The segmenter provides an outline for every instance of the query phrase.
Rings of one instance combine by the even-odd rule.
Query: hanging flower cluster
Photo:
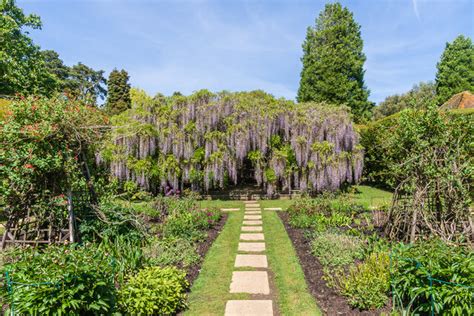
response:
[[[362,174],[363,153],[359,145],[358,135],[354,130],[348,112],[342,107],[313,103],[296,104],[290,100],[278,99],[261,91],[231,93],[223,92],[215,94],[203,89],[188,97],[177,95],[170,97],[157,96],[153,99],[140,90],[132,90],[132,109],[112,118],[113,128],[98,158],[109,162],[112,175],[122,180],[135,181],[142,189],[161,191],[167,186],[207,191],[214,188],[224,188],[228,183],[236,184],[241,181],[245,166],[252,165],[255,182],[271,196],[278,190],[288,190],[297,189],[316,192],[337,190],[342,184],[357,182]]]

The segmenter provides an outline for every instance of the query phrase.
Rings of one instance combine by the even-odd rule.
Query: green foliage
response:
[[[303,55],[302,59],[303,65],[297,99],[300,102],[315,101],[319,102],[324,101],[336,104],[346,104],[351,108],[356,120],[361,121],[369,117],[373,104],[368,101],[369,92],[364,84],[364,71],[363,66],[366,58],[363,52],[363,43],[360,32],[360,26],[355,21],[351,12],[339,3],[326,4],[325,9],[320,14],[316,21],[316,27],[308,27],[306,38],[303,44]]]
[[[195,264],[201,259],[197,252],[196,247],[193,241],[185,238],[174,238],[170,237],[170,238],[151,240],[147,246],[145,246],[144,251],[146,256],[150,262],[151,265],[166,266],[176,266],[182,268],[186,268]]]
[[[2,78],[0,85],[0,95],[13,95],[16,93],[21,93],[25,95],[36,94],[50,95],[56,89],[57,83],[54,76],[48,72],[38,46],[36,46],[28,35],[27,29],[41,29],[41,21],[38,15],[32,14],[26,15],[21,8],[16,5],[14,0],[2,0],[0,3],[0,36],[1,40],[0,51],[0,78]]]
[[[433,295],[434,307],[434,313],[438,315],[469,315],[474,305],[474,253],[468,247],[449,245],[439,240],[435,239],[427,241],[420,241],[412,245],[400,245],[393,250],[392,257],[393,266],[392,277],[392,289],[396,298],[394,304],[396,308],[408,310],[412,313],[428,313],[432,311],[431,295]]]
[[[351,263],[356,259],[361,259],[363,255],[363,242],[359,238],[342,234],[330,232],[323,232],[314,238],[311,244],[312,253],[315,255],[323,266],[343,266]]]
[[[50,246],[44,249],[24,248],[11,254],[11,263],[5,266],[3,272],[8,271],[12,282],[11,293],[7,293],[4,287],[3,297],[5,301],[14,306],[15,312],[19,314],[47,315],[107,314],[113,311],[115,303],[116,291],[113,280],[113,268],[111,257],[107,256],[92,245],[82,246],[73,245],[71,246]]]
[[[436,98],[436,87],[434,83],[430,82],[421,82],[418,84],[414,85],[411,90],[401,95],[397,94],[386,97],[378,106],[374,108],[374,119],[379,119],[399,112],[405,109],[411,108],[412,109],[426,109],[428,105],[433,104]]]
[[[452,43],[447,43],[445,49],[437,66],[436,83],[436,89],[438,100],[438,105],[444,104],[452,95],[461,92],[466,91],[474,92],[474,45],[471,39],[460,34]]]
[[[140,270],[136,275],[132,275],[127,282],[119,292],[119,305],[125,313],[133,315],[174,315],[179,311],[186,307],[186,291],[189,285],[185,277],[185,273],[173,267],[159,268],[161,267],[150,267]]]
[[[115,69],[109,74],[108,85],[108,94],[107,101],[105,105],[105,109],[109,114],[114,115],[122,112],[130,108],[131,108],[131,103],[130,88],[129,77],[128,73],[124,70],[119,71]]]
[[[81,163],[87,162],[89,155],[102,135],[91,126],[104,124],[105,119],[97,109],[60,98],[53,99],[28,97],[24,99],[15,100],[8,105],[6,115],[0,119],[0,162],[0,195],[3,196],[10,216],[21,216],[29,210],[31,215],[46,226],[51,223],[54,229],[67,217],[66,196],[69,190],[87,190],[87,184],[83,176]]]
[[[390,287],[390,272],[389,267],[390,261],[388,253],[372,253],[363,263],[353,266],[351,266],[347,275],[340,280],[341,290],[342,294],[348,297],[349,304],[353,307],[365,310],[379,308],[385,306],[388,300],[388,294]]]
[[[80,62],[79,63],[71,67],[69,71],[69,77],[67,81],[65,90],[69,93],[71,97],[75,98],[85,103],[95,105],[97,101],[97,98],[104,99],[107,94],[106,85],[107,82],[104,76],[104,70],[99,70],[97,71]]]

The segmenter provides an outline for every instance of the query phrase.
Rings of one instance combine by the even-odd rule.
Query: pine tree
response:
[[[108,96],[106,104],[106,110],[109,114],[113,115],[118,114],[130,108],[131,108],[130,86],[129,82],[129,77],[128,73],[124,70],[119,71],[115,69],[109,74],[108,85]]]
[[[303,66],[297,98],[299,102],[315,101],[319,102],[324,101],[337,104],[347,104],[351,109],[357,122],[370,115],[373,104],[368,101],[369,92],[364,83],[364,63],[366,58],[362,50],[363,46],[360,30],[360,25],[356,23],[351,12],[339,3],[327,4],[316,20],[316,27],[308,27],[306,38],[302,46],[304,53],[302,59]]]
[[[467,91],[474,92],[474,46],[472,40],[468,37],[460,35],[451,43],[447,43],[445,49],[437,66],[436,85],[436,90],[438,97],[439,106],[445,102],[453,95],[460,92]]]

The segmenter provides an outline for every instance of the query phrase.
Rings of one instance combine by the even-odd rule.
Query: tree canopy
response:
[[[130,90],[129,77],[128,73],[124,70],[119,71],[115,69],[109,74],[108,85],[108,95],[106,105],[106,109],[108,113],[114,115],[122,112],[130,108],[131,106]]]
[[[355,119],[360,121],[369,116],[373,104],[368,101],[369,92],[364,83],[364,63],[366,58],[363,52],[363,43],[360,31],[360,25],[356,23],[351,12],[339,3],[327,4],[316,20],[316,27],[308,27],[306,38],[303,44],[303,55],[302,60],[303,66],[297,98],[299,102],[314,101],[348,105],[351,109]]]
[[[379,119],[396,113],[408,108],[417,109],[422,109],[435,102],[436,96],[436,88],[433,82],[421,82],[418,84],[414,85],[412,89],[403,94],[397,94],[389,96],[376,107],[374,109],[374,119]]]
[[[474,45],[471,39],[460,34],[452,43],[447,43],[445,49],[437,66],[436,83],[436,88],[438,105],[440,105],[447,101],[453,95],[467,90],[474,93]]]

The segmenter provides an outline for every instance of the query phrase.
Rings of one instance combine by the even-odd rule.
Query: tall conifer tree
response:
[[[373,104],[368,101],[369,92],[364,83],[364,63],[366,58],[363,52],[363,43],[360,31],[360,25],[356,23],[351,12],[339,3],[327,4],[316,20],[316,27],[308,27],[306,38],[302,46],[304,54],[302,58],[303,66],[297,98],[299,102],[315,101],[319,102],[324,101],[337,104],[346,104],[351,108],[356,121],[360,121],[370,115]]]
[[[468,37],[460,35],[451,43],[447,43],[445,49],[437,66],[436,83],[436,89],[439,105],[443,104],[446,101],[454,94],[468,90],[474,93],[474,46],[472,40]]]
[[[114,115],[122,112],[130,108],[131,108],[130,86],[129,82],[129,77],[128,73],[124,70],[119,71],[115,68],[110,74],[108,81],[108,96],[106,104],[106,109],[109,114]]]

